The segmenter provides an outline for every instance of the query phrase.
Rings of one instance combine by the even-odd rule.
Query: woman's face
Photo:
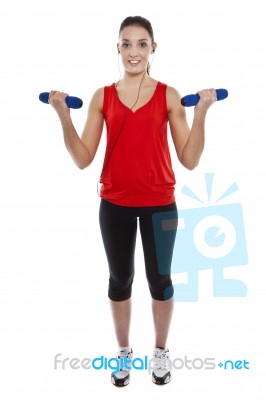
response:
[[[142,27],[133,25],[124,28],[120,33],[119,42],[117,46],[120,53],[122,62],[126,71],[131,74],[138,74],[143,72],[147,67],[150,55],[155,48],[156,44],[151,42],[152,40],[147,30]]]

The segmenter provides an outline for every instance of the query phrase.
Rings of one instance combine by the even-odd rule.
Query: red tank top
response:
[[[114,84],[104,88],[103,113],[107,131],[107,144],[103,168],[100,179],[101,184],[100,197],[118,205],[135,207],[156,206],[171,204],[175,200],[174,195],[175,176],[172,167],[167,138],[167,125],[168,121],[166,97],[166,85],[158,82],[152,98],[144,105],[134,111],[122,103],[119,98]]]

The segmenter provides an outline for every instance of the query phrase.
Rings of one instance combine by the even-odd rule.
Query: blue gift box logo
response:
[[[176,231],[177,221],[177,212],[171,212],[157,213],[153,215],[153,221],[159,273],[163,275],[167,273],[165,265],[169,264],[165,258],[164,247],[176,237],[172,261],[172,274],[187,273],[187,283],[174,284],[174,301],[198,301],[198,275],[200,270],[213,270],[213,297],[245,297],[247,293],[247,287],[242,281],[234,279],[227,279],[223,278],[224,268],[248,264],[248,259],[243,217],[242,208],[239,203],[222,205],[211,205],[190,209],[178,210],[178,227]],[[205,174],[205,180],[209,203],[211,198],[213,174]],[[221,200],[238,190],[238,186],[234,183],[216,202]],[[205,204],[185,185],[182,192],[192,198]]]

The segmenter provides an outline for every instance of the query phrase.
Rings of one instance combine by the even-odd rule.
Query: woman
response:
[[[199,91],[200,100],[194,110],[194,118],[191,131],[188,126],[184,109],[180,103],[180,95],[175,89],[153,79],[149,74],[149,58],[156,50],[152,27],[149,21],[141,17],[128,17],[121,23],[117,50],[124,67],[124,76],[118,83],[98,89],[90,102],[87,119],[81,139],[78,135],[72,122],[69,110],[65,102],[66,93],[54,91],[50,93],[49,101],[56,111],[61,121],[66,148],[79,168],[83,169],[90,165],[94,158],[101,137],[104,121],[107,129],[107,147],[100,180],[101,184],[100,226],[109,266],[110,275],[108,292],[119,350],[118,359],[128,359],[119,372],[111,375],[112,383],[117,386],[126,386],[130,380],[130,361],[134,357],[129,341],[129,334],[131,311],[131,290],[134,274],[134,253],[138,220],[143,246],[146,274],[152,299],[152,309],[155,329],[154,368],[151,381],[158,384],[168,383],[171,379],[171,371],[167,346],[167,338],[173,311],[173,290],[169,264],[163,274],[159,273],[157,260],[152,217],[155,213],[162,212],[176,211],[174,192],[175,178],[172,168],[167,139],[167,125],[169,121],[171,134],[178,158],[182,165],[191,170],[197,166],[204,147],[204,124],[207,111],[216,99],[216,93],[214,89]],[[174,243],[170,243],[165,250],[165,259],[171,259]]]

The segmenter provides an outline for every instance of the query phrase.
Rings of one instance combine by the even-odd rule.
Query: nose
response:
[[[129,54],[130,57],[134,58],[138,56],[138,54],[137,47],[133,46],[131,46]]]

